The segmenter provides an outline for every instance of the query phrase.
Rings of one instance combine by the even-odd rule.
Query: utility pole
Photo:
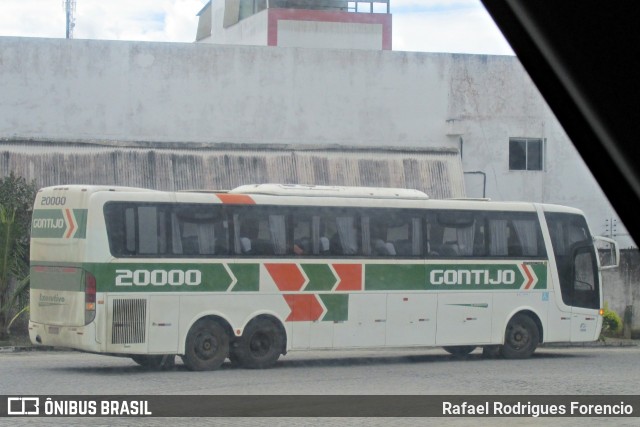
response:
[[[605,236],[607,236],[612,239],[620,235],[617,232],[617,219],[615,218],[608,218],[606,219],[605,220]]]
[[[64,7],[66,15],[66,39],[73,39],[73,32],[75,25],[75,17],[74,17],[76,6],[76,0],[64,0]]]

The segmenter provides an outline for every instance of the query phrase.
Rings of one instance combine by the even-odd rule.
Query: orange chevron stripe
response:
[[[291,312],[285,321],[316,321],[322,316],[324,309],[314,294],[285,294],[283,297],[291,309]]]
[[[276,285],[280,291],[300,291],[306,281],[305,277],[303,276],[298,267],[297,264],[263,264],[273,279]]]
[[[70,209],[64,209],[69,225],[69,229],[66,234],[64,238],[70,238],[73,234],[76,228]]]
[[[331,264],[339,278],[339,282],[336,288],[336,291],[361,291],[363,287],[362,284],[362,265],[358,264]]]
[[[528,279],[528,280],[524,288],[526,290],[528,290],[534,281],[534,280],[528,267],[526,264],[522,264],[523,269],[525,272]]]

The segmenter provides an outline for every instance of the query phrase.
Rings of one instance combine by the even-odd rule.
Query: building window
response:
[[[519,138],[509,138],[509,170],[528,170],[539,171],[543,170],[543,160],[544,146],[543,139]]]

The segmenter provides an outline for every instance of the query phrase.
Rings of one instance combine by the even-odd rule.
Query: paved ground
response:
[[[398,395],[449,394],[453,395],[476,394],[525,395],[548,394],[572,395],[577,394],[636,394],[640,376],[640,347],[616,347],[564,348],[540,348],[532,359],[519,361],[483,359],[478,352],[463,360],[454,358],[438,349],[421,349],[292,353],[283,358],[273,370],[251,370],[235,369],[228,365],[216,372],[189,372],[179,363],[174,370],[166,372],[145,371],[128,359],[69,352],[0,352],[0,394],[27,394],[50,395],[68,394],[189,395],[239,395],[261,394],[268,395],[367,394]],[[331,421],[325,418],[311,419],[269,418],[269,425],[326,425],[335,421],[352,425],[410,425],[425,424],[429,419],[351,418]],[[264,425],[265,420],[253,418],[211,419],[110,419],[92,419],[91,424],[164,425],[169,421],[173,424],[231,423],[238,425]],[[475,425],[513,425],[517,420],[502,418],[473,419]],[[468,425],[471,419],[437,419],[438,425]],[[582,425],[587,420],[554,418],[553,425]],[[89,419],[55,419],[58,424],[86,424]],[[638,425],[637,419],[614,419],[614,425]],[[516,424],[544,423],[541,419],[518,418]],[[14,419],[6,425],[26,424],[27,420]],[[50,425],[53,420],[37,419],[36,424]]]

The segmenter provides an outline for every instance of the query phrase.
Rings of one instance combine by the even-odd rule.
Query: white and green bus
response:
[[[141,365],[163,368],[172,365],[177,354],[191,370],[214,370],[226,360],[248,368],[267,368],[290,350],[439,346],[455,355],[465,355],[480,345],[509,358],[528,358],[541,342],[596,341],[601,330],[603,297],[600,270],[617,264],[617,247],[612,240],[612,265],[602,266],[586,221],[580,210],[554,205],[476,200],[433,200],[417,190],[265,184],[242,186],[227,192],[165,192],[132,188],[71,185],[41,189],[36,197],[31,232],[31,273],[30,338],[35,344],[130,357]]]

